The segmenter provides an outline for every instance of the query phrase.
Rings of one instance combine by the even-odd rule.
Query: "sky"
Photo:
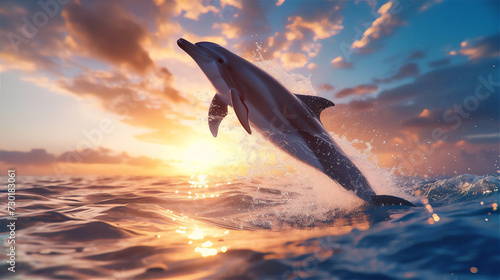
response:
[[[245,135],[232,111],[222,125],[216,140],[211,136],[207,123],[207,111],[215,90],[191,58],[177,47],[176,40],[181,37],[193,42],[212,41],[255,63],[268,62],[290,75],[305,78],[312,86],[310,91],[300,93],[316,95],[332,100],[337,106],[323,111],[321,119],[327,129],[348,140],[359,150],[368,150],[380,167],[402,175],[432,177],[468,174],[499,174],[499,60],[500,52],[499,1],[453,1],[449,0],[389,1],[364,0],[348,1],[240,1],[236,0],[204,1],[69,1],[65,0],[11,1],[0,2],[0,172],[14,168],[24,175],[187,175],[233,168],[242,172],[256,160],[248,155],[261,148],[259,141]]]

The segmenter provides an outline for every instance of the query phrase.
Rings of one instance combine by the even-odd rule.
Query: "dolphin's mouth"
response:
[[[194,59],[197,63],[203,62],[207,63],[213,61],[213,58],[206,51],[192,43],[182,38],[181,38],[177,40],[177,42],[178,46]]]

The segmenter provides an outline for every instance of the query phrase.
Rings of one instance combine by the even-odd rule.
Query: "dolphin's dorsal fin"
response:
[[[219,125],[227,114],[228,114],[227,104],[216,94],[213,99],[210,106],[208,113],[208,117],[209,127],[211,132],[214,137],[217,137]]]
[[[249,134],[251,134],[251,131],[248,118],[248,108],[245,103],[243,98],[239,95],[236,89],[232,88],[230,91],[231,100],[233,107],[238,119],[242,125]]]
[[[317,96],[305,95],[295,94],[295,96],[301,100],[310,110],[312,113],[316,115],[318,119],[320,119],[320,115],[323,110],[327,108],[335,106],[335,104],[331,101],[327,99]]]

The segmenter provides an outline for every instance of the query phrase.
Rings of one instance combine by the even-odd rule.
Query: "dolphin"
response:
[[[290,155],[318,169],[346,189],[372,205],[380,206],[395,205],[416,206],[412,203],[399,197],[387,195],[377,195],[361,172],[334,141],[324,127],[320,120],[320,114],[324,109],[335,106],[333,102],[324,98],[316,96],[293,94],[280,83],[267,73],[243,58],[212,42],[200,42],[193,44],[181,37],[177,42],[178,46],[192,57],[215,88],[216,92],[209,108],[208,117],[209,128],[213,136],[217,137],[220,123],[228,113],[227,106],[232,106],[241,125],[251,135],[253,127],[276,146]]]

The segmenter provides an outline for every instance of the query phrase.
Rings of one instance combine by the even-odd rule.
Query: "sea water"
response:
[[[360,203],[353,207],[341,204],[328,208],[313,195],[306,195],[312,188],[292,174],[282,176],[226,178],[215,175],[197,175],[185,177],[114,177],[84,176],[80,177],[20,176],[16,195],[18,220],[16,232],[16,274],[7,270],[9,264],[2,260],[0,275],[13,279],[169,279],[476,279],[498,279],[500,272],[500,248],[498,204],[500,181],[497,175],[478,176],[466,174],[449,179],[424,181],[403,186],[417,199],[418,207],[371,207]],[[1,242],[5,245],[8,236],[6,214],[2,212]],[[341,200],[351,194],[328,193]],[[1,258],[6,256],[6,246],[2,246]]]

